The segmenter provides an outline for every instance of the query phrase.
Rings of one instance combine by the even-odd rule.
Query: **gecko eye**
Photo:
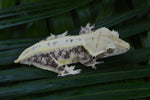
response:
[[[108,48],[107,50],[107,54],[108,52],[109,54],[114,52],[114,48]]]

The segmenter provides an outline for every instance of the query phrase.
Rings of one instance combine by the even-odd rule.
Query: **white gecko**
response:
[[[15,62],[16,63],[26,64],[29,65],[33,65],[40,68],[58,73],[58,76],[63,76],[71,74],[79,74],[81,70],[81,69],[74,70],[75,66],[66,66],[69,64],[81,62],[80,63],[86,66],[90,66],[94,69],[96,69],[95,65],[98,64],[103,63],[103,61],[98,62],[95,60],[124,53],[128,51],[130,47],[130,45],[126,42],[120,39],[119,40],[119,36],[118,32],[114,31],[110,31],[110,30],[104,27],[98,29],[92,32],[92,28],[94,28],[94,24],[92,27],[89,22],[85,27],[81,27],[81,32],[80,30],[79,35],[73,36],[65,36],[67,35],[67,31],[57,36],[52,34],[45,40],[43,40],[37,43],[23,51],[23,52]]]

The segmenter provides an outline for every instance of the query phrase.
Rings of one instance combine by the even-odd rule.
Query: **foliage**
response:
[[[81,0],[0,0],[0,70],[0,96],[1,100],[13,99],[22,100],[92,100],[122,100],[126,99],[133,100],[149,100],[150,92],[150,29],[150,6],[149,8],[150,2],[149,0]],[[82,74],[63,77],[57,77],[55,73],[37,68],[33,66],[29,66],[18,64],[14,64],[13,62],[25,48],[50,35],[49,33],[59,34],[69,29],[69,34],[72,35],[78,34],[81,26],[85,26],[89,22],[96,25],[95,29],[102,27],[107,27],[116,30],[120,33],[120,37],[130,43],[131,47],[130,51],[125,54],[103,59],[102,60],[106,62],[103,64],[97,65],[97,71],[79,64],[75,65],[83,69]]]

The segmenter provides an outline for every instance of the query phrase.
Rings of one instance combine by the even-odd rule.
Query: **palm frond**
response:
[[[91,99],[96,100],[102,99],[105,100],[122,100],[126,99],[133,100],[148,100],[150,96],[150,83],[149,79],[150,75],[150,31],[149,33],[150,25],[149,15],[150,9],[150,4],[148,0],[143,1],[131,0],[124,0],[120,1],[116,0],[51,0],[17,0],[13,1],[9,0],[1,0],[0,3],[0,13],[0,81],[0,99],[36,100],[84,100],[82,99],[91,100]],[[106,27],[116,30],[120,33],[120,37],[130,42],[131,50],[125,54],[103,59],[106,62],[103,64],[97,65],[97,70],[93,70],[84,66],[80,64],[76,64],[77,68],[82,68],[82,73],[78,75],[62,77],[57,77],[55,73],[47,71],[30,66],[15,64],[13,62],[19,55],[24,49],[28,47],[49,35],[50,32],[57,34],[64,32],[65,30],[69,30],[69,35],[77,35],[80,29],[80,27],[85,25],[89,22],[96,25],[95,29]]]

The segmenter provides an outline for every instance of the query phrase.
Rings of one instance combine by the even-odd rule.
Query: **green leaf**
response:
[[[6,45],[5,44],[11,45],[12,44],[23,43],[27,43],[36,42],[42,39],[44,37],[38,38],[40,37],[33,37],[35,38],[31,37],[33,38],[26,38],[18,39],[6,40],[0,41],[0,44],[4,45],[2,44]]]
[[[114,72],[96,73],[94,72],[90,74],[84,75],[78,75],[70,77],[57,78],[43,79],[40,80],[23,83],[17,84],[17,85],[2,87],[0,89],[0,97],[10,97],[23,96],[25,94],[42,93],[40,92],[54,91],[62,89],[74,87],[85,86],[93,84],[107,82],[119,80],[130,79],[142,77],[150,76],[149,70],[150,72],[149,66],[147,67],[138,66],[137,68],[139,67],[143,67],[139,70],[140,69],[136,70],[136,69],[128,71],[118,71]]]
[[[52,77],[51,78],[56,76],[57,75],[51,72],[39,69],[35,67],[25,66],[21,66],[18,68],[14,68],[2,71],[0,71],[0,83],[8,82],[17,81],[33,80],[36,79],[48,78]]]
[[[21,4],[24,4],[33,2],[42,1],[40,0],[20,0]]]
[[[14,60],[17,59],[17,55],[19,55],[21,53],[21,51],[23,51],[25,48],[20,48],[20,49],[12,49],[12,50],[2,51],[2,52],[0,52],[0,61],[1,63],[0,64],[1,67],[2,65],[9,65],[9,64],[13,64]],[[9,60],[8,59],[9,59]],[[2,62],[1,61],[2,61]]]
[[[98,14],[97,19],[96,17],[96,22],[98,22],[105,18],[109,17],[113,15],[115,11],[115,0],[103,0],[101,3]]]
[[[147,62],[150,58],[150,48],[143,48],[148,47],[150,23],[149,17],[149,13],[150,9],[148,1],[125,0],[121,1],[117,0],[52,0],[17,0],[13,1],[9,0],[0,0],[0,8],[4,8],[6,9],[0,9],[0,30],[1,35],[0,38],[0,84],[0,99],[5,100],[9,99],[28,100],[50,100],[65,100],[76,100],[81,99],[92,100],[124,100],[128,99],[133,100],[137,98],[148,97],[150,96],[149,80],[150,74],[150,64]],[[62,77],[57,77],[57,74],[52,72],[37,68],[33,66],[24,65],[18,64],[14,64],[14,61],[24,49],[39,41],[49,35],[50,31],[51,32],[59,34],[66,30],[69,30],[69,35],[75,35],[79,33],[79,28],[81,25],[85,26],[89,22],[97,24],[95,29],[102,27],[108,27],[112,30],[113,29],[120,32],[120,39],[124,38],[130,43],[131,49],[130,51],[124,54],[107,58],[99,59],[106,62],[97,66],[97,70],[93,70],[92,68],[79,64],[75,64],[77,69],[81,67],[82,71],[80,75],[73,75]],[[14,7],[5,8],[13,5]]]
[[[16,5],[16,1],[18,0],[12,0],[14,1],[10,0],[0,0],[0,9],[3,8],[14,6]]]
[[[0,52],[0,57],[3,57],[1,58],[5,57],[18,54],[21,53],[22,50],[24,50],[24,48],[22,48],[18,49],[6,50],[2,52]],[[12,54],[12,52],[13,52],[13,53]]]
[[[56,0],[53,2],[47,1],[35,3],[36,4],[27,4],[14,7],[1,10],[0,13],[0,18],[5,18],[4,20],[0,21],[0,29],[2,29],[8,27],[14,26],[26,23],[31,22],[42,19],[54,16],[55,15],[57,15],[71,10],[81,6],[91,1],[92,0],[70,0],[69,2],[64,0],[57,0],[56,2]],[[19,17],[14,17],[12,16],[17,16]],[[13,17],[13,18],[9,18],[12,17]],[[17,11],[19,12],[16,12]]]
[[[131,24],[126,27],[120,27],[120,29],[118,29],[118,32],[121,33],[120,36],[122,38],[126,38],[130,36],[132,36],[139,33],[143,32],[149,29],[150,29],[150,25],[148,24],[150,24],[150,20],[144,20],[134,23],[129,23]]]
[[[128,11],[125,13],[117,15],[112,16],[102,20],[100,22],[96,22],[96,28],[94,29],[97,29],[101,27],[110,27],[122,22],[131,18],[140,14],[142,14],[149,11],[150,9],[149,7],[144,7],[142,8],[134,9],[130,11]]]
[[[70,31],[68,30],[74,29],[74,25],[72,17],[70,14],[71,13],[63,13],[65,14],[61,14],[57,16],[53,17],[51,17],[49,23],[50,21],[50,25],[52,29],[51,32],[56,34],[65,32],[66,31]]]
[[[26,24],[25,37],[29,37],[38,36],[44,36],[48,33],[47,30],[46,24],[46,20],[38,20],[40,21],[31,22],[28,24]],[[43,29],[43,27],[44,27],[44,28]]]
[[[89,99],[98,100],[100,99],[105,100],[120,100],[135,98],[143,96],[150,96],[150,83],[148,82],[125,82],[127,83],[122,83],[107,85],[99,85],[95,87],[82,88],[70,91],[65,91],[64,93],[64,91],[59,94],[56,93],[50,96],[45,97],[41,98],[35,98],[38,100],[46,99],[48,98],[52,98],[52,100],[81,100],[86,99],[91,100]]]
[[[11,49],[22,48],[31,46],[33,43],[22,43],[20,44],[11,44],[13,45],[1,44],[0,46],[0,50],[6,50]]]
[[[93,22],[93,16],[91,16],[91,6],[90,5],[86,5],[84,6],[83,6],[79,8],[76,9],[75,12],[76,10],[76,15],[78,19],[77,18],[78,21],[76,22],[79,22],[79,25],[86,25],[88,21],[89,22]]]
[[[16,0],[0,0],[0,12],[2,9],[3,8],[14,6],[16,5]],[[12,36],[10,35],[11,29],[9,28],[1,30],[0,31],[1,35],[2,33],[4,34],[0,36],[0,40],[8,39]],[[0,20],[1,20],[1,19],[0,18]]]

